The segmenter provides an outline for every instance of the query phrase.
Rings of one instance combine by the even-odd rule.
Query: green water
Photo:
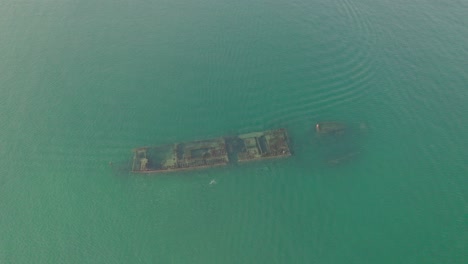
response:
[[[468,75],[468,4],[464,1],[390,1],[386,0],[202,1],[174,0],[109,1],[5,0],[0,5],[0,263],[438,263],[468,263],[468,155],[467,151]],[[132,148],[270,129],[287,127],[291,138],[294,155],[287,159],[157,176],[130,175],[124,167]],[[357,157],[339,166],[327,166],[313,131],[314,123],[326,120],[336,120],[352,123],[365,122],[369,128],[367,134],[354,141],[360,151]]]

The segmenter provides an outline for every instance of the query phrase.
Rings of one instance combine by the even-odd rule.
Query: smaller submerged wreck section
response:
[[[320,122],[315,125],[316,138],[317,142],[316,148],[322,155],[326,164],[334,166],[346,163],[358,157],[362,151],[362,140],[363,136],[367,131],[367,126],[365,123],[353,124],[348,124],[340,122]]]
[[[317,123],[315,127],[316,131],[319,135],[337,135],[344,134],[347,128],[347,125],[343,123],[339,122],[320,122],[322,123]]]
[[[287,133],[285,129],[279,129],[261,132],[251,133],[230,137],[224,137],[206,140],[172,144],[172,145],[149,147],[143,147],[132,150],[134,153],[132,165],[132,172],[139,173],[151,173],[175,171],[221,166],[231,163],[279,157],[286,157],[291,155],[288,143]]]

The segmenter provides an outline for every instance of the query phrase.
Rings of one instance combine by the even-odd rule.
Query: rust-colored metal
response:
[[[286,157],[291,155],[288,143],[288,137],[285,129],[276,129],[267,131],[244,134],[230,137],[222,137],[208,140],[179,143],[169,145],[152,147],[143,147],[132,150],[134,153],[132,167],[132,172],[139,173],[152,173],[176,171],[188,170],[212,167],[223,166],[232,163],[263,159]]]
[[[283,129],[277,129],[279,130],[274,130],[256,133],[243,134],[237,137],[242,141],[241,147],[238,151],[237,156],[239,162],[243,162],[248,161],[261,159],[281,157],[286,157],[291,155],[291,153],[288,144],[288,139],[286,131]]]

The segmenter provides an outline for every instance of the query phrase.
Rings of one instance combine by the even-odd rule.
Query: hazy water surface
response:
[[[438,263],[468,263],[468,188],[467,118],[468,108],[468,4],[464,1],[313,0],[281,1],[195,1],[177,0],[109,1],[5,0],[0,6],[0,263]],[[134,147],[200,139],[274,128],[288,128],[294,155],[287,159],[157,176],[130,175],[125,166]],[[336,120],[354,124],[365,123],[368,131],[344,142],[318,143],[313,130],[315,122]],[[328,156],[349,147],[359,154],[339,166],[327,166]]]

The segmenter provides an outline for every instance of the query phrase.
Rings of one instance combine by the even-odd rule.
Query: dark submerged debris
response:
[[[322,158],[327,165],[334,166],[343,164],[355,159],[362,153],[362,143],[361,145],[362,136],[368,129],[366,123],[354,124],[348,124],[340,122],[320,122],[315,125],[315,130],[317,137],[317,147],[322,156]]]

